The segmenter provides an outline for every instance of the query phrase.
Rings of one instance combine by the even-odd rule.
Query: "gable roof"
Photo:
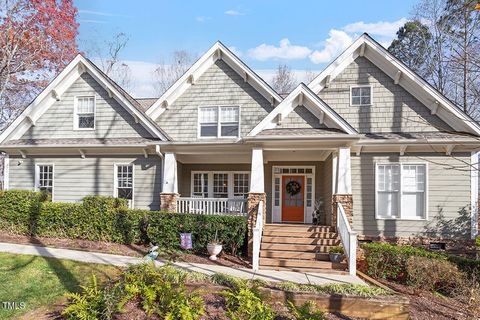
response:
[[[356,130],[321,99],[309,88],[303,83],[301,83],[273,110],[247,135],[250,136],[255,136],[263,130],[276,128],[281,119],[285,119],[287,115],[291,113],[298,106],[303,105],[319,119],[320,123],[324,123],[328,127],[334,129],[339,129],[348,134],[359,134]]]
[[[282,101],[282,97],[277,92],[252,70],[222,43],[218,41],[201,57],[159,98],[146,112],[152,119],[157,119],[169,105],[170,105],[179,97],[208,69],[218,60],[220,59],[227,63],[233,70],[243,77],[244,81],[249,83],[253,87],[274,106],[278,104]]]
[[[78,54],[23,111],[0,135],[0,144],[9,138],[14,139],[19,139],[56,101],[60,100],[63,94],[84,72],[88,72],[108,93],[112,97],[134,117],[136,121],[142,125],[154,137],[166,141],[170,139],[166,133],[151,119],[146,114],[142,109],[139,103],[88,59]]]
[[[434,88],[427,82],[389,52],[380,44],[368,35],[364,33],[339,56],[330,64],[315,78],[308,85],[310,89],[317,94],[322,90],[358,57],[365,57],[389,76],[391,77],[395,84],[398,84],[411,94],[429,109],[432,115],[436,115],[457,131],[480,135],[480,125]]]

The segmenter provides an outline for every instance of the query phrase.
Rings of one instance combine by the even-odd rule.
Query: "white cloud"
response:
[[[248,50],[248,55],[252,58],[258,60],[263,61],[271,59],[283,59],[288,60],[303,59],[309,56],[311,51],[308,47],[302,46],[292,45],[288,39],[286,37],[279,42],[279,47],[272,45],[262,44],[253,49]]]
[[[353,41],[352,37],[345,32],[340,30],[333,29],[329,31],[329,38],[325,41],[321,50],[316,50],[309,55],[310,60],[314,63],[317,64],[330,62],[332,60],[341,52],[349,46]]]
[[[108,12],[104,12],[89,10],[79,9],[78,12],[80,14],[94,15],[98,16],[111,17],[129,17],[129,16],[118,14]]]
[[[373,23],[366,23],[362,21],[357,22],[346,25],[343,30],[349,33],[362,33],[366,32],[372,35],[376,35],[382,37],[393,39],[395,37],[396,33],[400,27],[404,25],[408,21],[405,17],[398,20],[391,22],[385,21],[381,21]]]
[[[203,23],[209,20],[211,20],[211,17],[202,16],[198,16],[194,19],[198,22]]]
[[[83,23],[90,23],[99,24],[103,24],[107,23],[106,21],[90,19],[78,19],[78,22]]]
[[[234,53],[237,57],[241,57],[243,55],[242,51],[241,51],[234,46],[231,46],[227,48]]]
[[[237,10],[229,9],[231,10],[228,10],[224,12],[226,15],[233,16],[238,16],[245,15],[245,14]]]

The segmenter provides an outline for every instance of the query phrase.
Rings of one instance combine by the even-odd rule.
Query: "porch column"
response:
[[[163,168],[162,187],[162,191],[160,195],[161,205],[160,204],[161,209],[170,212],[176,212],[177,210],[178,187],[178,183],[177,164],[176,157],[175,153],[168,152],[164,154]]]
[[[252,258],[253,246],[253,228],[255,228],[258,212],[259,201],[264,201],[263,212],[263,221],[265,221],[266,205],[266,199],[264,177],[264,172],[263,149],[259,148],[253,148],[252,151],[251,170],[250,179],[250,188],[247,201],[248,223],[248,256]]]
[[[332,216],[332,226],[336,226],[337,221],[337,207],[338,203],[341,203],[344,209],[351,226],[353,219],[353,200],[352,189],[351,168],[350,147],[343,147],[338,149],[338,153],[336,159],[336,176],[334,176],[335,182],[335,191],[333,195],[332,203],[333,207]]]

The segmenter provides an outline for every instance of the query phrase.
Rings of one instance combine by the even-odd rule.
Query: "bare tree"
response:
[[[306,69],[304,75],[304,80],[306,84],[308,84],[316,78],[317,74],[311,70],[310,69]]]
[[[87,46],[88,46],[87,55],[95,60],[97,60],[100,67],[106,74],[114,80],[124,89],[128,91],[131,87],[131,70],[127,63],[126,63],[120,59],[121,54],[128,44],[129,38],[125,33],[119,32],[114,35],[111,40],[107,40],[101,43],[90,40]]]
[[[181,50],[177,51],[174,51],[168,62],[162,61],[154,71],[153,74],[154,86],[157,93],[159,95],[163,94],[172,84],[184,74],[193,63],[197,59],[195,55],[185,50]]]
[[[277,68],[276,74],[272,80],[272,85],[275,90],[280,94],[286,94],[290,93],[293,89],[297,81],[295,77],[290,68],[285,64],[279,64]]]

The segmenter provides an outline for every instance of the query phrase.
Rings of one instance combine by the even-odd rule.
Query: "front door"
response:
[[[282,185],[283,189],[282,196],[282,222],[304,222],[304,176],[283,175],[282,178]]]

